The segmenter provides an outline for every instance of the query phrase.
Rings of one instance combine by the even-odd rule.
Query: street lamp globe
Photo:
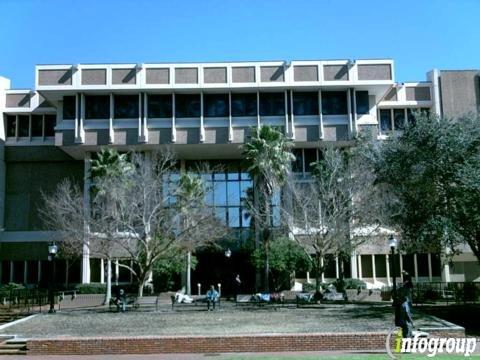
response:
[[[58,250],[58,246],[55,244],[51,244],[50,246],[49,244],[48,251],[49,255],[55,256],[56,255]]]
[[[231,250],[228,248],[225,252],[225,256],[228,258],[230,258],[232,254]]]
[[[394,251],[396,249],[398,241],[397,240],[394,236],[395,235],[391,234],[388,239],[388,244],[391,250]]]

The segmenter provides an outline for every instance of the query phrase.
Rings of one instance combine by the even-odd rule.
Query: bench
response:
[[[171,299],[172,309],[173,310],[177,307],[196,307],[201,308],[199,307],[201,306],[197,304],[203,304],[208,307],[208,304],[206,296],[202,295],[195,295],[191,296],[193,300],[192,302],[177,302],[176,299],[175,295],[171,295]],[[220,308],[221,304],[221,302],[220,297],[219,297],[216,302],[215,306],[219,308]]]
[[[272,294],[263,294],[263,297],[258,295],[237,294],[235,300],[236,306],[249,305],[253,305],[258,307],[267,306],[272,306],[276,309],[277,306],[284,304],[284,299],[283,294],[279,293]],[[269,295],[267,296],[264,295]]]
[[[156,311],[158,311],[159,296],[146,296],[146,297],[138,298],[135,299],[134,308],[136,308],[154,306]]]

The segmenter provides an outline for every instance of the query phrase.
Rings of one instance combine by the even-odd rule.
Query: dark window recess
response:
[[[317,149],[304,149],[305,165],[305,171],[307,172],[311,172],[313,169],[312,163],[315,163],[317,160]]]
[[[293,92],[293,111],[294,115],[298,116],[307,115],[319,115],[319,111],[318,92]]]
[[[356,110],[357,114],[368,114],[369,112],[369,98],[368,91],[358,91],[355,93],[356,101]]]
[[[4,261],[1,261],[1,274],[0,283],[5,284],[7,284],[11,282],[10,279],[10,261]]]
[[[13,261],[13,282],[18,284],[22,284],[26,281],[24,281],[25,268],[24,261]]]
[[[28,261],[27,264],[27,284],[36,284],[38,281],[38,261]]]
[[[42,137],[43,135],[43,116],[41,115],[32,115],[31,118],[31,136],[34,137]]]
[[[29,137],[29,116],[27,115],[19,115],[18,118],[19,123],[19,127],[18,129],[19,133],[18,136],[21,137]]]
[[[45,130],[44,136],[47,137],[51,137],[55,136],[55,130],[54,130],[56,123],[56,115],[45,115],[44,118],[44,132]]]
[[[114,117],[117,119],[131,119],[139,117],[139,95],[115,95],[114,100]]]
[[[428,256],[428,254],[424,253],[422,254],[417,254],[417,260],[418,276],[423,277],[428,277],[429,275]]]
[[[415,126],[416,122],[416,118],[413,110],[409,108],[408,110],[407,108],[407,118],[409,125],[414,126]]]
[[[442,264],[441,259],[439,254],[431,254],[431,260],[432,272],[432,276],[439,277],[441,276],[442,266]]]
[[[228,94],[206,94],[203,96],[204,106],[204,117],[229,117],[229,103]]]
[[[96,96],[85,96],[85,119],[108,119],[110,116],[110,95],[100,95]]]
[[[404,109],[394,109],[394,129],[397,130],[404,130],[405,126],[405,114]]]
[[[348,113],[347,104],[347,93],[344,91],[330,91],[326,92],[322,92],[322,115],[344,115]]]
[[[257,116],[257,93],[239,93],[237,94],[232,94],[231,104],[232,108],[232,116],[236,117],[251,116]]]
[[[177,118],[183,118],[200,117],[200,94],[179,94],[175,96],[175,114]]]
[[[390,109],[383,109],[381,110],[380,111],[380,123],[381,131],[383,132],[387,132],[392,130],[391,112]]]
[[[303,171],[303,153],[302,149],[293,149],[293,155],[295,156],[295,160],[292,164],[292,171],[294,172],[298,172],[302,173]]]
[[[75,96],[64,96],[63,99],[63,119],[65,119],[70,120],[75,119],[75,105],[76,101],[75,100]]]
[[[260,93],[260,116],[285,116],[285,93]]]
[[[16,122],[17,124],[16,116],[14,115],[7,115],[6,118],[6,136],[9,137],[15,137],[16,135]]]
[[[148,118],[172,118],[172,95],[168,94],[169,95],[148,95]]]

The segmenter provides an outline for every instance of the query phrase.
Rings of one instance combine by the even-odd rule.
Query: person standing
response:
[[[402,332],[403,338],[408,338],[412,337],[413,325],[413,321],[410,309],[409,299],[407,294],[403,293],[401,298],[402,302],[400,306],[400,312],[399,323],[398,325],[402,328]]]
[[[237,274],[234,280],[234,300],[236,300],[237,295],[241,294],[241,288],[242,284],[241,279],[239,274]]]

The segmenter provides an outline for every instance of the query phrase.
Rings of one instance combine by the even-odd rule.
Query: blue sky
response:
[[[163,1],[131,0],[0,0],[0,75],[11,78],[13,88],[28,88],[34,86],[34,64],[132,62],[176,62],[246,60],[264,60],[390,58],[395,60],[397,81],[424,80],[426,72],[434,67],[442,69],[480,68],[480,0],[419,0],[375,1],[253,0],[173,0]]]

